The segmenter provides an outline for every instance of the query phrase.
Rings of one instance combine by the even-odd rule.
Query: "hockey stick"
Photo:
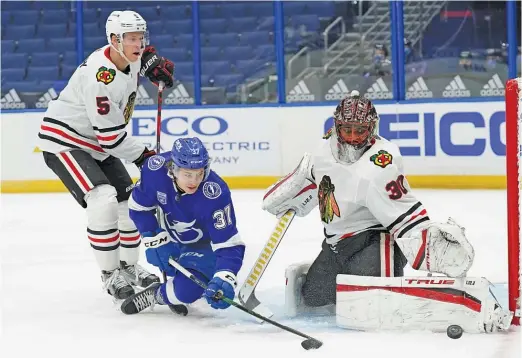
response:
[[[162,106],[163,91],[165,86],[164,82],[160,81],[158,85],[157,111],[156,126],[156,152],[158,155],[161,151],[160,141],[161,131]],[[159,206],[156,210],[156,216],[158,224],[161,228],[161,212]],[[166,273],[162,270],[163,281],[165,282],[167,281],[167,277]]]
[[[263,316],[255,312],[250,310],[242,305],[238,303],[233,300],[223,296],[221,291],[217,291],[215,299],[218,300],[222,300],[227,303],[241,310],[246,313],[255,317],[259,319],[267,322],[277,327],[306,339],[300,343],[302,347],[307,350],[313,349],[317,349],[321,347],[323,343],[320,341],[314,338],[294,329],[279,323]],[[200,280],[191,273],[176,261],[171,258],[169,260],[169,264],[175,268],[184,275],[203,289],[207,289],[207,284]]]
[[[282,240],[295,215],[295,211],[289,209],[279,220],[268,240],[242,286],[239,291],[238,296],[239,302],[246,308],[264,316],[272,317],[273,313],[256,298],[255,293],[255,289],[278,246]]]

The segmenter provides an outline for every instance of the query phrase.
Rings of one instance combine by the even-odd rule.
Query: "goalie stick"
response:
[[[223,292],[219,290],[212,299],[218,300],[222,300],[246,313],[286,331],[307,339],[301,342],[301,346],[306,350],[317,349],[321,347],[323,343],[317,339],[314,338],[299,331],[279,323],[263,316],[239,304],[232,299],[223,296]],[[206,290],[207,284],[200,280],[172,258],[169,258],[169,264],[171,265],[197,285]]]
[[[238,293],[238,298],[242,305],[248,309],[253,311],[266,317],[272,317],[273,313],[256,298],[255,289],[259,282],[264,272],[275,252],[278,246],[282,240],[295,215],[295,211],[289,209],[279,220],[271,234],[267,242],[264,246],[259,256]]]

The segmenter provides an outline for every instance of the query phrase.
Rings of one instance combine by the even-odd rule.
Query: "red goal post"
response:
[[[520,217],[522,200],[521,191],[521,165],[522,158],[520,148],[522,141],[522,78],[517,78],[508,81],[506,85],[505,97],[506,115],[506,159],[507,191],[508,261],[509,310],[516,313],[513,319],[513,324],[520,325],[520,316],[521,312],[520,305],[521,273],[520,269],[521,255],[520,247],[521,239],[521,226],[522,222]]]

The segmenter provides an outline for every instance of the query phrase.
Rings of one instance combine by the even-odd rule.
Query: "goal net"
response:
[[[509,307],[510,311],[515,312],[515,316],[513,320],[513,324],[520,325],[521,307],[520,309],[521,275],[520,267],[521,257],[520,245],[522,237],[520,216],[522,205],[521,188],[522,190],[522,170],[521,166],[522,162],[521,154],[522,134],[522,78],[518,78],[507,81],[505,96],[506,100],[506,140],[507,184],[507,199],[508,209],[507,213],[508,225],[508,261]]]

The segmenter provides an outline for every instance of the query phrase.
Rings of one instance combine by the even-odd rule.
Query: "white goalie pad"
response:
[[[301,292],[305,279],[307,273],[312,263],[313,262],[303,262],[290,265],[285,271],[286,284],[285,289],[285,313],[287,317],[295,317],[302,314],[333,314],[335,310],[335,305],[330,305],[318,307],[310,307],[305,305]]]
[[[513,315],[508,311],[503,310],[489,289],[489,282],[484,278],[418,277],[387,278],[377,277],[367,277],[339,274],[337,278],[336,299],[336,322],[339,327],[360,330],[427,330],[435,332],[445,332],[449,325],[459,325],[465,332],[472,333],[491,332],[508,329]]]
[[[293,172],[282,178],[268,188],[264,196],[262,208],[274,215],[279,216],[290,210],[294,210],[297,216],[302,217],[307,215],[314,207],[318,205],[317,186],[311,175],[312,155],[306,152],[301,161],[297,167]]]
[[[441,273],[451,277],[461,277],[465,275],[472,265],[474,258],[474,250],[465,235],[465,229],[457,224],[454,220],[450,218],[447,223],[439,223],[433,222],[426,228],[414,232],[408,237],[395,239],[397,243],[413,268],[417,270],[421,270],[436,273]]]

